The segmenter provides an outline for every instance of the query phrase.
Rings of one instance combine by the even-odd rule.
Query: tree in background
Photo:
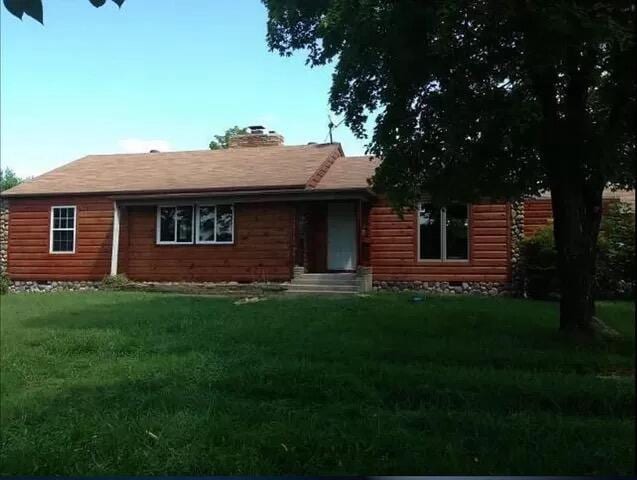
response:
[[[8,167],[4,169],[5,170],[0,169],[0,191],[4,191],[13,187],[21,183],[23,180],[15,175],[15,173]]]
[[[384,159],[373,180],[378,191],[385,192],[395,208],[411,207],[427,192],[435,202],[474,201],[486,195],[495,198],[509,198],[551,189],[560,282],[563,286],[560,307],[560,329],[568,333],[589,335],[594,332],[593,280],[602,206],[602,191],[607,184],[634,189],[635,68],[634,3],[626,0],[556,2],[552,0],[448,0],[439,2],[367,0],[264,0],[269,13],[267,38],[270,48],[286,56],[299,49],[307,53],[311,67],[336,61],[330,96],[331,107],[359,137],[364,137],[364,123],[370,112],[378,112],[368,152]]]
[[[43,7],[42,0],[3,0],[4,6],[10,13],[19,18],[22,19],[24,15],[29,16],[43,24]],[[106,2],[106,0],[88,0],[94,7],[102,7]],[[120,7],[121,7],[125,0],[111,0]]]
[[[214,139],[210,142],[209,147],[212,150],[224,149],[228,148],[229,140],[231,136],[247,133],[247,131],[245,128],[241,128],[235,125],[234,127],[227,129],[223,135],[214,135]]]

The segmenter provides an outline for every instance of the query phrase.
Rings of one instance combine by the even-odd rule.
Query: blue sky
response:
[[[135,151],[204,149],[213,136],[236,124],[242,126],[259,123],[284,134],[286,144],[303,144],[311,141],[324,142],[327,138],[328,97],[332,72],[332,66],[310,69],[301,53],[285,58],[268,51],[266,44],[266,10],[259,0],[127,0],[120,11],[112,1],[97,10],[86,0],[44,0],[45,27],[26,16],[22,22],[0,6],[0,156],[3,167],[10,167],[20,176],[37,175],[87,154]],[[347,155],[364,154],[365,141],[357,138],[342,124],[334,133],[334,140],[341,142]]]

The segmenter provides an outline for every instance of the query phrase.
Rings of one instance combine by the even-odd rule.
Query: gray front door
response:
[[[354,203],[333,203],[328,203],[327,228],[327,264],[328,270],[355,270],[357,264],[356,231],[356,220],[355,207]]]

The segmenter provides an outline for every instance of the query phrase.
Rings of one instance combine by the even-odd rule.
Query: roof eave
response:
[[[295,191],[303,191],[305,188],[305,184],[298,184],[296,185],[262,186],[254,187],[236,187],[212,188],[174,189],[131,190],[91,191],[40,192],[25,192],[9,193],[10,189],[2,193],[2,197],[13,198],[39,197],[82,196],[110,196],[114,197],[118,196],[155,195],[159,196],[174,195],[185,195],[205,193],[221,193],[254,192],[261,192],[266,191],[270,192],[294,190]]]
[[[220,191],[182,192],[166,194],[145,194],[141,193],[129,195],[112,195],[111,198],[116,201],[124,202],[133,201],[165,201],[189,199],[214,198],[226,198],[239,199],[243,198],[254,201],[254,199],[273,201],[302,200],[309,200],[340,197],[345,198],[349,197],[354,198],[372,198],[377,195],[369,188],[340,188],[336,189],[293,189],[226,191]]]

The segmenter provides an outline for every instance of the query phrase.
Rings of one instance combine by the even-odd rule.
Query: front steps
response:
[[[288,294],[326,294],[330,295],[345,294],[355,294],[360,292],[359,279],[355,273],[302,273],[294,278],[286,285]]]

